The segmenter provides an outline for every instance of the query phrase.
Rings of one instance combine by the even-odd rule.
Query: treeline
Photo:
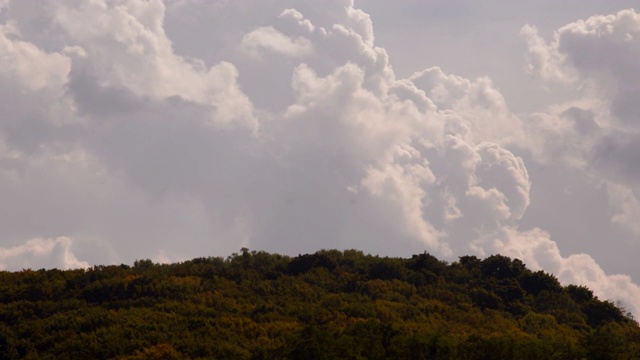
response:
[[[640,328],[627,312],[609,301],[598,300],[588,288],[573,285],[563,286],[549,273],[529,271],[520,260],[494,255],[482,260],[470,255],[448,264],[426,253],[406,258],[383,258],[356,251],[323,250],[316,253],[291,257],[243,249],[225,259],[216,257],[200,258],[174,264],[156,264],[149,260],[137,260],[133,266],[97,266],[84,270],[25,270],[18,272],[0,272],[0,359],[389,359],[640,359]]]

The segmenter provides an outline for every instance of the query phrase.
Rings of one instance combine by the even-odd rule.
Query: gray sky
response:
[[[70,268],[151,258],[156,261],[176,261],[203,256],[226,256],[242,247],[294,255],[324,248],[356,248],[379,255],[402,256],[427,251],[450,262],[467,253],[482,256],[498,253],[523,259],[530,268],[553,272],[562,282],[588,285],[601,297],[619,301],[640,316],[640,270],[635,264],[640,252],[640,28],[640,1],[385,1],[381,0],[339,1],[63,0],[59,1],[0,0],[0,186],[0,267],[9,270],[46,267]]]

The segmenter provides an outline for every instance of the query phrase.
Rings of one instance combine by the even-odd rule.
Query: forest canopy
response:
[[[600,300],[587,287],[572,285],[562,286],[554,276],[542,271],[530,271],[521,260],[495,255],[483,259],[465,255],[452,263],[446,263],[425,252],[408,258],[393,258],[368,255],[356,250],[325,250],[293,257],[243,249],[227,258],[207,257],[171,264],[159,264],[147,259],[128,265],[95,266],[88,269],[66,270],[26,270],[0,273],[0,359],[338,359],[640,359],[640,327],[628,312],[612,302]]]

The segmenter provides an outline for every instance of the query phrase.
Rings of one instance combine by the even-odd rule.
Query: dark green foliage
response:
[[[593,327],[598,327],[612,321],[617,322],[624,321],[625,318],[621,310],[612,303],[608,301],[599,301],[592,299],[583,305],[582,308],[588,318],[587,323]]]
[[[640,329],[627,313],[610,302],[598,300],[588,288],[571,285],[563,288],[553,275],[528,270],[521,261],[495,254],[484,260],[468,255],[449,265],[425,252],[407,259],[371,256],[355,250],[325,250],[292,258],[244,248],[227,258],[199,258],[177,264],[157,264],[149,260],[138,260],[131,266],[98,266],[85,270],[28,270],[0,273],[0,359],[316,359],[633,359],[640,355]]]
[[[536,272],[525,272],[521,275],[519,280],[521,285],[524,290],[533,295],[536,296],[542,292],[542,291],[546,291],[554,293],[558,293],[562,291],[562,287],[557,279],[553,275],[540,271]]]
[[[297,275],[308,271],[314,268],[324,268],[330,271],[332,271],[337,265],[335,261],[325,254],[319,253],[314,254],[310,254],[300,255],[290,261],[286,268],[286,272],[291,275]]]
[[[480,268],[484,277],[492,277],[497,279],[512,278],[516,278],[524,271],[525,267],[523,263],[518,259],[512,260],[510,258],[500,255],[493,255],[480,262]]]
[[[568,285],[566,289],[568,293],[575,302],[581,305],[593,299],[593,292],[584,286]]]

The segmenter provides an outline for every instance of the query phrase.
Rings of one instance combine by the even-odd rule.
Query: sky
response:
[[[196,257],[227,256],[243,248],[295,255],[329,248],[356,249],[382,256],[408,256],[426,251],[450,262],[465,254],[483,257],[498,253],[523,260],[530,269],[551,272],[564,284],[588,285],[599,297],[619,303],[640,319],[640,103],[640,1],[550,0],[427,1],[343,0],[318,1],[132,0],[0,0],[0,269],[71,268],[124,263],[146,258],[159,262],[181,261]]]

